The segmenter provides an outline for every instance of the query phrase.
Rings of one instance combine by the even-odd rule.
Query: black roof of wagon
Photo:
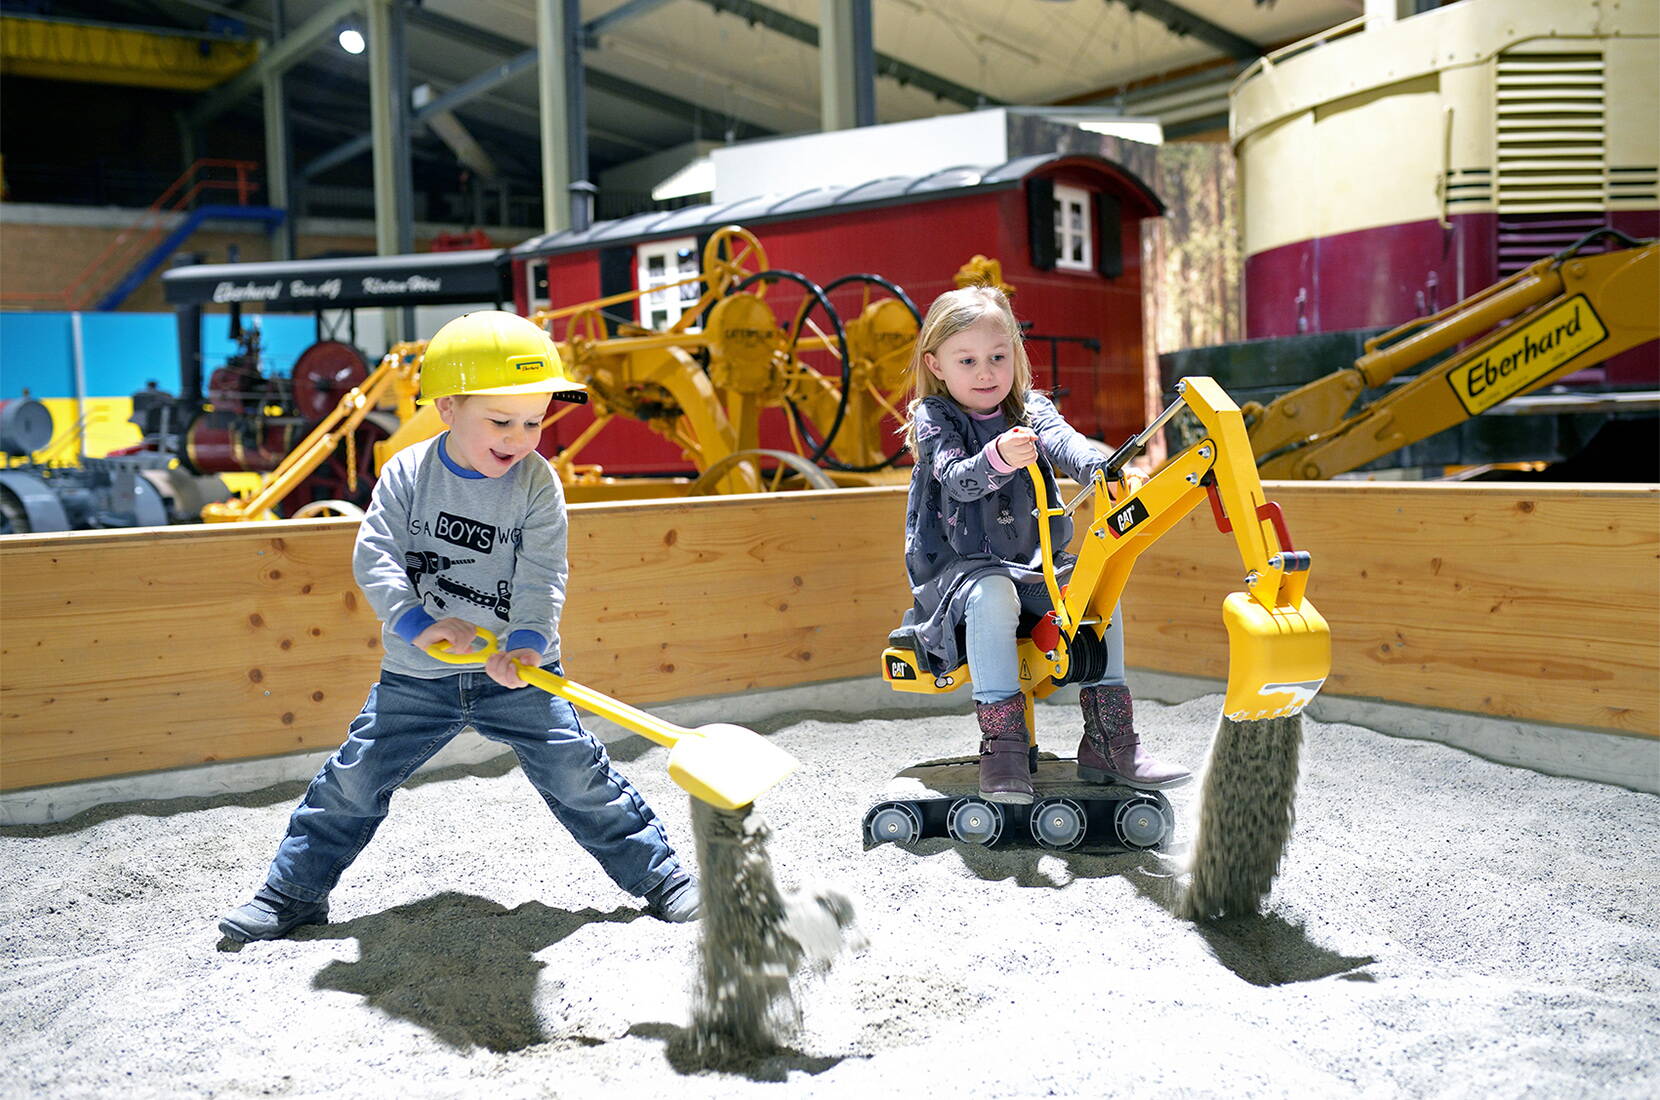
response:
[[[556,231],[526,241],[508,250],[513,258],[564,253],[670,236],[691,235],[733,224],[748,226],[818,214],[838,213],[1017,187],[1024,179],[1060,161],[1098,167],[1123,178],[1129,188],[1142,196],[1155,213],[1163,213],[1164,205],[1148,185],[1123,165],[1092,155],[1046,153],[1022,157],[994,166],[953,166],[919,176],[895,176],[810,189],[787,195],[763,195],[722,203],[707,203],[666,211],[651,211],[594,223],[585,229]]]
[[[178,305],[259,304],[272,311],[303,311],[374,306],[400,306],[500,302],[510,298],[504,248],[381,256],[199,265],[172,268],[161,276],[167,302]]]

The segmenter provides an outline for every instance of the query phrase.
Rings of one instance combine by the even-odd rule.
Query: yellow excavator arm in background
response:
[[[1433,316],[1415,320],[1366,342],[1366,353],[1355,364],[1292,391],[1265,406],[1249,403],[1243,408],[1262,478],[1321,479],[1344,473],[1628,349],[1660,337],[1660,244],[1635,240],[1604,229]],[[1473,338],[1478,341],[1352,414],[1350,408],[1364,390],[1380,386],[1406,370]],[[1597,256],[1578,253],[1598,236],[1611,236],[1633,246]]]

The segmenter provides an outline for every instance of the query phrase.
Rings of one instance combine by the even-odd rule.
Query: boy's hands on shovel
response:
[[[466,653],[472,646],[473,641],[477,634],[477,627],[464,619],[449,617],[434,622],[419,633],[412,642],[415,648],[425,651],[428,647],[440,641],[445,642],[451,651],[458,654]]]
[[[499,652],[487,657],[485,664],[485,670],[490,677],[502,686],[510,688],[522,688],[528,686],[527,682],[519,676],[515,663],[528,667],[537,667],[542,659],[542,654],[534,649],[522,648],[503,653]]]
[[[445,642],[450,652],[466,655],[479,631],[475,625],[460,618],[451,617],[436,621],[417,635],[413,642],[415,647],[424,651],[434,643]],[[521,648],[510,651],[492,653],[485,661],[485,671],[495,681],[505,687],[517,689],[529,686],[519,675],[513,663],[533,667],[540,666],[542,654],[535,649]]]

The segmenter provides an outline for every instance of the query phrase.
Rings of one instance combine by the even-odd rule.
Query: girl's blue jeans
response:
[[[988,703],[1006,699],[1021,692],[1017,664],[1017,633],[1022,609],[1039,615],[1054,608],[1044,584],[1018,585],[1006,576],[989,575],[973,583],[966,601],[966,651],[975,702]],[[1082,686],[1125,685],[1121,607],[1114,606],[1110,628],[1104,635],[1108,656],[1105,674]]]
[[[313,902],[325,897],[375,833],[387,813],[392,793],[466,726],[513,749],[527,778],[563,825],[625,892],[642,896],[681,868],[657,817],[633,786],[612,767],[604,747],[581,727],[571,703],[533,687],[506,689],[478,670],[431,680],[383,671],[342,746],[324,764],[295,810],[267,877],[268,884],[290,897]]]

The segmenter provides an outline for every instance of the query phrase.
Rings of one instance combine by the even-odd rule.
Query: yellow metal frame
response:
[[[1251,440],[1264,478],[1317,479],[1333,477],[1469,419],[1513,397],[1527,393],[1660,336],[1660,244],[1652,243],[1599,255],[1548,257],[1430,317],[1415,320],[1367,341],[1365,354],[1353,364],[1286,394],[1266,406],[1246,405]],[[1411,367],[1471,340],[1477,341],[1352,415],[1348,412],[1364,389],[1379,387]]]
[[[1050,506],[1038,467],[1028,467],[1036,490],[1044,576],[1054,610],[1060,640],[1054,649],[1044,650],[1029,636],[1018,642],[1019,679],[1030,719],[1030,702],[1054,692],[1070,668],[1071,639],[1086,628],[1103,634],[1138,557],[1214,491],[1221,524],[1225,515],[1246,568],[1245,591],[1233,593],[1223,602],[1230,643],[1230,671],[1223,713],[1234,719],[1259,719],[1299,713],[1319,690],[1330,670],[1330,628],[1306,597],[1307,557],[1292,552],[1276,524],[1277,506],[1266,501],[1239,408],[1213,379],[1193,376],[1178,383],[1179,401],[1197,416],[1208,434],[1165,464],[1152,478],[1115,501],[1104,479],[1093,483],[1095,515],[1085,535],[1067,587],[1057,584],[1049,520],[1067,513],[1065,507]],[[928,694],[947,693],[970,681],[966,662],[940,677],[932,675],[909,648],[889,647],[882,653],[883,677],[895,690]],[[1176,410],[1172,406],[1154,425],[1160,425]]]
[[[782,476],[764,477],[759,458],[759,414],[764,407],[793,399],[824,432],[839,398],[839,380],[829,380],[799,360],[798,352],[835,351],[835,340],[807,322],[800,333],[781,327],[764,300],[766,285],[736,294],[732,289],[768,263],[763,245],[751,232],[734,224],[716,231],[705,246],[700,273],[668,285],[672,288],[702,282],[706,288],[673,325],[660,332],[626,325],[622,334],[612,335],[601,310],[665,288],[633,290],[574,305],[532,312],[530,319],[543,328],[566,320],[565,339],[557,345],[569,376],[587,385],[594,421],[552,461],[564,484],[588,499],[640,496],[640,482],[605,478],[603,467],[580,462],[581,453],[612,421],[631,414],[630,394],[649,393],[673,402],[678,416],[647,420],[649,427],[676,445],[698,472],[722,468],[714,489],[722,493],[755,493],[778,487]],[[342,443],[352,447],[356,429],[373,408],[395,407],[399,425],[390,438],[374,445],[376,470],[395,452],[442,432],[443,424],[432,406],[415,407],[424,340],[395,345],[365,382],[342,398],[336,409],[290,452],[251,498],[209,506],[202,517],[210,523],[265,518]],[[884,458],[879,423],[884,413],[893,413],[915,336],[914,321],[902,304],[890,299],[870,303],[848,327],[851,387],[845,424],[855,464],[870,465]],[[691,478],[657,480],[658,489],[684,490]],[[557,406],[544,421],[544,429],[572,411],[573,406]],[[709,309],[710,325],[700,332],[690,326]],[[723,315],[735,318],[734,327],[716,323]]]
[[[232,522],[273,517],[275,508],[344,442],[354,446],[356,430],[371,412],[386,402],[396,407],[400,421],[406,424],[416,416],[414,401],[418,391],[418,364],[425,342],[395,344],[361,385],[346,393],[334,409],[304,438],[262,482],[260,489],[249,498],[209,504],[203,507],[202,518],[205,522]],[[355,474],[356,462],[348,461],[348,469]],[[377,449],[377,467],[383,459]]]

